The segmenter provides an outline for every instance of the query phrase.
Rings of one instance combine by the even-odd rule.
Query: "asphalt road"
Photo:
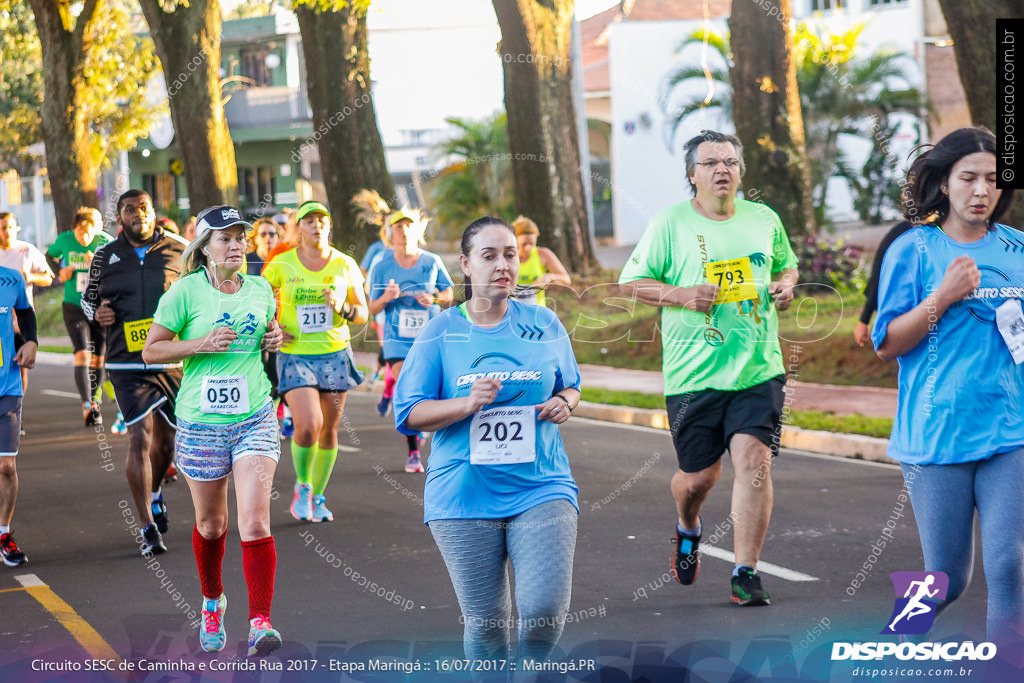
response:
[[[352,392],[339,438],[343,450],[327,494],[336,522],[316,525],[294,521],[287,511],[293,480],[287,447],[276,482],[282,495],[273,504],[272,523],[279,559],[272,621],[285,637],[284,648],[262,662],[263,671],[241,670],[254,662],[245,658],[246,596],[238,537],[232,521],[224,567],[228,646],[216,656],[200,652],[195,622],[200,593],[191,543],[191,501],[183,479],[164,487],[172,525],[165,537],[169,552],[151,560],[140,558],[133,534],[135,519],[124,477],[125,438],[82,427],[69,367],[41,366],[31,372],[18,465],[21,487],[14,523],[15,535],[31,562],[19,568],[0,567],[0,681],[118,681],[118,674],[88,672],[87,668],[119,667],[144,681],[462,680],[460,611],[443,563],[422,518],[422,476],[404,473],[404,442],[375,411],[376,395]],[[573,418],[562,430],[580,490],[580,516],[570,617],[555,660],[584,670],[543,674],[538,680],[865,681],[855,667],[866,665],[905,671],[869,676],[877,680],[923,680],[930,669],[952,669],[942,680],[1024,680],[1023,669],[1006,667],[1002,653],[991,662],[830,661],[832,642],[878,641],[893,607],[892,571],[921,570],[922,559],[911,507],[898,501],[903,485],[899,471],[891,466],[783,451],[774,468],[776,504],[760,566],[773,606],[741,609],[729,603],[732,537],[728,521],[731,468],[727,466],[703,513],[706,540],[713,535],[696,585],[680,587],[668,575],[673,510],[667,484],[676,464],[664,432]],[[983,642],[986,589],[979,551],[973,583],[965,597],[939,617],[932,639]],[[420,670],[407,674],[362,670],[393,663]],[[115,410],[105,407],[108,425]]]

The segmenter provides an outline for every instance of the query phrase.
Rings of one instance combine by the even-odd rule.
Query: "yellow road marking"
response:
[[[26,574],[13,577],[23,586],[19,589],[8,589],[4,592],[15,590],[25,590],[41,604],[51,614],[56,618],[86,651],[94,659],[111,659],[121,662],[120,658],[109,644],[68,604],[34,574]]]

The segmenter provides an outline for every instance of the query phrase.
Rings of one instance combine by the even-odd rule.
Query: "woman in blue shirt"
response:
[[[988,597],[988,638],[996,643],[1020,643],[1024,638],[1024,455],[1024,348],[1014,353],[1013,321],[1024,328],[1020,302],[1024,295],[1024,260],[1013,245],[1024,244],[1024,233],[996,222],[1011,204],[1013,191],[996,188],[996,139],[989,130],[965,127],[950,134],[917,158],[910,169],[912,201],[906,209],[910,220],[938,213],[934,223],[916,226],[894,241],[883,260],[879,291],[879,310],[871,338],[882,360],[899,359],[899,405],[887,454],[901,463],[919,529],[926,570],[946,572],[950,581],[943,608],[959,597],[969,584],[973,562],[973,529],[975,508],[979,513]]]
[[[416,210],[402,209],[390,214],[387,220],[393,248],[382,251],[369,270],[368,310],[371,318],[385,312],[383,328],[383,355],[395,378],[399,377],[406,357],[414,341],[429,320],[441,313],[441,306],[448,306],[453,300],[452,281],[440,256],[419,248],[427,221]],[[406,437],[408,451],[405,472],[424,472],[419,450],[420,433],[399,428],[399,432]],[[386,406],[382,402],[382,415],[386,413]]]
[[[446,563],[464,617],[464,651],[471,660],[508,658],[512,619],[506,560],[511,560],[515,572],[519,659],[542,659],[550,653],[560,637],[569,603],[578,511],[576,487],[557,425],[566,422],[579,399],[579,372],[566,331],[551,310],[509,300],[518,278],[519,260],[515,232],[501,219],[486,217],[473,222],[463,233],[460,265],[466,279],[468,301],[433,318],[415,341],[398,382],[395,404],[396,425],[411,430],[435,431],[426,477],[424,499],[425,519]]]

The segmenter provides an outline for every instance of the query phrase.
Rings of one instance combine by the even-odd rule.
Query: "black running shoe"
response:
[[[7,566],[18,566],[27,563],[27,557],[18,547],[12,534],[7,533],[0,535],[0,555]]]
[[[169,527],[169,520],[167,514],[167,508],[162,495],[159,499],[151,502],[151,509],[153,518],[158,530],[162,534],[167,532]]]
[[[671,568],[672,574],[676,581],[683,585],[690,585],[695,582],[700,568],[700,554],[698,548],[701,536],[692,536],[680,533],[677,526],[675,536],[671,541],[674,547]]]
[[[770,605],[770,595],[762,588],[760,576],[757,572],[742,566],[737,576],[732,577],[731,582],[732,593],[731,601],[742,606],[749,606]]]
[[[97,407],[93,406],[89,410],[85,417],[85,427],[103,425],[103,420],[102,415],[100,411]]]
[[[140,546],[142,556],[146,557],[161,554],[167,551],[161,536],[160,532],[155,524],[149,524],[142,530],[142,542]]]

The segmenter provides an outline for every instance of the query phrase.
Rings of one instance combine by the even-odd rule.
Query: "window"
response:
[[[268,206],[275,204],[276,192],[276,176],[274,167],[268,166],[251,168],[238,168],[238,180],[239,202],[243,207]]]
[[[910,1],[908,0],[868,0],[868,5],[871,7],[883,7],[906,4]]]
[[[810,0],[810,11],[825,11],[837,9],[844,9],[847,5],[847,0]]]
[[[142,174],[142,187],[149,194],[153,201],[154,207],[158,212],[163,213],[169,207],[177,208],[177,177],[170,173],[160,174]]]
[[[265,62],[270,51],[268,46],[251,46],[241,49],[239,56],[241,71],[241,76],[251,79],[254,83],[249,87],[269,87],[272,83],[271,73]]]

